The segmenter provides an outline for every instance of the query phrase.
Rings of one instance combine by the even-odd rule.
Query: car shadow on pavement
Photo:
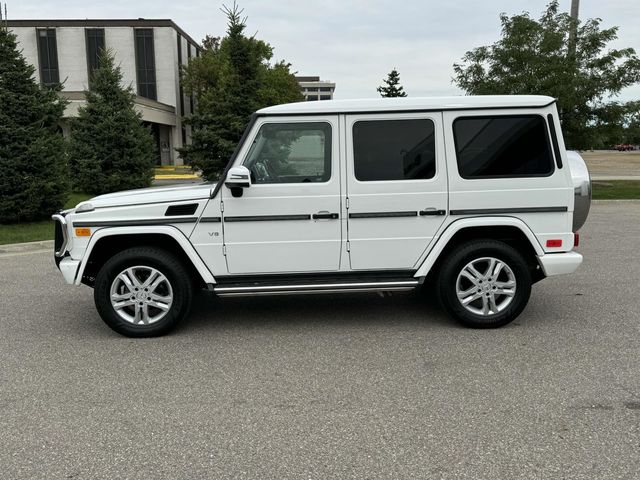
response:
[[[419,325],[457,328],[457,324],[446,316],[433,298],[420,292],[368,293],[238,297],[219,298],[207,292],[202,292],[195,295],[190,316],[178,326],[177,332],[207,331],[295,326],[298,328],[308,326],[311,330],[323,325],[330,326],[372,326],[397,325],[412,326]]]

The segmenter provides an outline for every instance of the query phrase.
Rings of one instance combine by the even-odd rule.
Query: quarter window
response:
[[[433,121],[426,119],[410,119],[408,120],[392,120],[358,121],[353,127],[354,165],[356,180],[363,181],[416,180],[433,178],[435,174],[435,130]]]
[[[542,176],[550,175],[554,168],[544,118],[538,115],[520,115],[522,116],[467,117],[455,119],[453,129],[458,167],[460,176],[467,179],[513,177]]]
[[[328,123],[318,122],[316,123],[294,123],[266,124],[262,125],[250,149],[244,164],[250,170],[252,183],[259,184],[327,182],[331,176],[331,127]]]

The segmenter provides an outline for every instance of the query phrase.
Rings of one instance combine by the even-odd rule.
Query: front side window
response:
[[[546,176],[551,174],[554,168],[544,118],[538,115],[510,115],[504,116],[461,117],[455,120],[453,126],[457,160],[460,176],[466,179],[538,176]]]
[[[357,121],[353,127],[354,168],[356,180],[363,181],[416,180],[433,178],[435,174],[435,129],[433,121],[426,119],[410,119],[408,120],[391,120]]]
[[[312,123],[275,123],[262,125],[249,151],[244,164],[250,171],[252,183],[259,184],[298,183],[308,183],[327,182],[331,176],[331,125],[323,122]]]
[[[59,83],[59,73],[57,53],[56,29],[37,29],[38,43],[38,48],[40,67],[41,80],[42,84],[49,86],[54,85]]]
[[[157,98],[155,65],[154,42],[153,29],[140,28],[135,30],[135,46],[137,85],[138,95],[149,99],[156,100]]]

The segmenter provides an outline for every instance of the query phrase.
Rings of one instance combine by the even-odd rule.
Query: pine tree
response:
[[[195,113],[184,120],[192,127],[192,144],[179,150],[184,162],[201,171],[204,178],[213,180],[219,177],[239,141],[252,113],[260,108],[277,104],[303,100],[299,85],[290,71],[290,65],[282,61],[271,65],[269,61],[273,55],[273,49],[265,42],[245,35],[246,19],[242,17],[242,10],[234,3],[232,8],[223,7],[228,19],[227,35],[223,39],[207,37],[203,43],[203,52],[200,57],[192,59],[184,71],[184,83],[187,93],[192,94],[198,99]]]
[[[400,76],[397,70],[394,68],[383,82],[387,85],[382,85],[377,88],[377,92],[381,94],[382,97],[406,97],[407,95],[403,88],[400,84]]]
[[[68,174],[65,155],[65,142],[59,128],[66,104],[58,95],[59,87],[49,88],[38,85],[34,79],[35,68],[28,64],[17,48],[16,36],[0,25],[0,173],[0,223],[18,222],[47,218],[53,213],[63,207],[68,195]]]
[[[76,189],[90,193],[98,194],[150,186],[153,180],[155,157],[155,145],[151,131],[142,124],[141,115],[134,108],[135,95],[130,87],[126,88],[121,87],[122,75],[120,68],[114,64],[113,53],[104,50],[100,57],[100,67],[93,72],[91,80],[91,90],[85,91],[86,105],[79,109],[78,116],[71,123],[70,156],[69,160],[72,180]]]

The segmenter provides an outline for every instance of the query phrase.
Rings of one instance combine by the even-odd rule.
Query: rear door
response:
[[[423,113],[347,115],[345,124],[347,144],[346,161],[348,220],[348,247],[351,268],[355,270],[388,269],[413,269],[421,254],[428,246],[446,217],[448,207],[446,163],[444,157],[442,114],[438,112]]]

